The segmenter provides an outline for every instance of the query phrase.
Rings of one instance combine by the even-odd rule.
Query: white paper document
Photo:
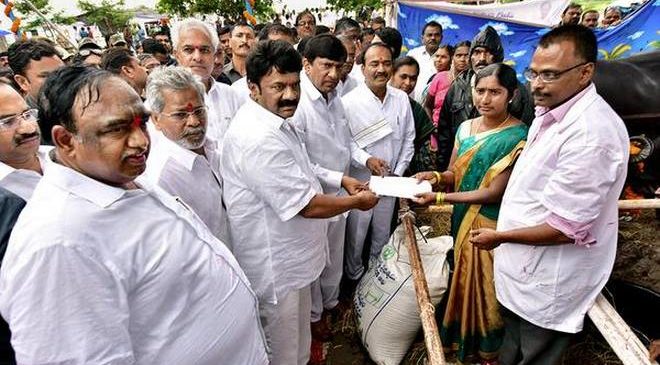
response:
[[[370,180],[369,187],[375,194],[382,196],[399,197],[411,199],[417,194],[429,192],[432,192],[432,185],[427,181],[417,182],[417,179],[410,177],[389,177],[372,176]]]

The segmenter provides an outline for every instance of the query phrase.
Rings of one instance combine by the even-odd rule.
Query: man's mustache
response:
[[[196,136],[201,134],[205,134],[206,130],[204,127],[194,127],[196,128],[191,128],[186,131],[185,132],[182,136],[182,138],[186,138],[192,136]]]
[[[40,137],[40,133],[37,131],[35,131],[35,132],[27,134],[20,134],[15,137],[14,140],[15,145],[18,145],[31,138],[35,137],[39,138]]]
[[[539,97],[550,97],[551,95],[547,93],[544,93],[538,90],[532,90],[532,96]]]
[[[278,103],[278,107],[282,108],[287,107],[296,107],[298,103],[298,100],[292,99],[294,100],[280,100]]]

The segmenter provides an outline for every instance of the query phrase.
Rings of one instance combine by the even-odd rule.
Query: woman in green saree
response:
[[[504,329],[494,288],[492,252],[480,250],[469,243],[470,230],[480,228],[495,228],[501,200],[513,166],[525,143],[527,127],[508,113],[508,106],[517,88],[516,71],[504,64],[492,64],[476,72],[472,100],[482,116],[464,122],[458,127],[449,170],[444,172],[423,172],[416,175],[419,180],[428,180],[441,190],[449,189],[455,191],[420,194],[415,201],[420,204],[449,203],[454,205],[452,216],[451,232],[454,239],[454,271],[450,286],[447,307],[441,328],[442,342],[446,352],[455,352],[458,362],[474,362],[479,361],[483,364],[494,364],[504,335]]]

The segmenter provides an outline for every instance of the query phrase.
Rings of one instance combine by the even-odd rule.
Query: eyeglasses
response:
[[[190,116],[194,116],[198,120],[205,119],[207,116],[207,106],[201,106],[189,111],[178,111],[170,113],[162,113],[160,114],[173,119],[179,122],[183,122],[187,121]]]
[[[543,71],[539,73],[533,70],[526,68],[523,73],[525,79],[531,82],[535,80],[540,76],[540,77],[543,82],[550,83],[556,81],[564,74],[578,67],[588,64],[590,62],[584,62],[569,68],[562,71]]]
[[[98,49],[83,49],[78,52],[82,57],[86,57],[90,55],[90,54],[94,54],[100,56],[103,54],[103,51]]]
[[[35,122],[38,120],[38,109],[29,109],[21,113],[0,119],[0,130],[6,130],[14,128],[19,125],[20,121]]]

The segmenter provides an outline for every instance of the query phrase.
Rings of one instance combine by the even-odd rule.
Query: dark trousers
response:
[[[503,365],[553,365],[558,364],[565,350],[574,334],[567,333],[546,329],[535,325],[518,316],[500,304],[505,327],[505,335],[499,356],[499,362]]]

